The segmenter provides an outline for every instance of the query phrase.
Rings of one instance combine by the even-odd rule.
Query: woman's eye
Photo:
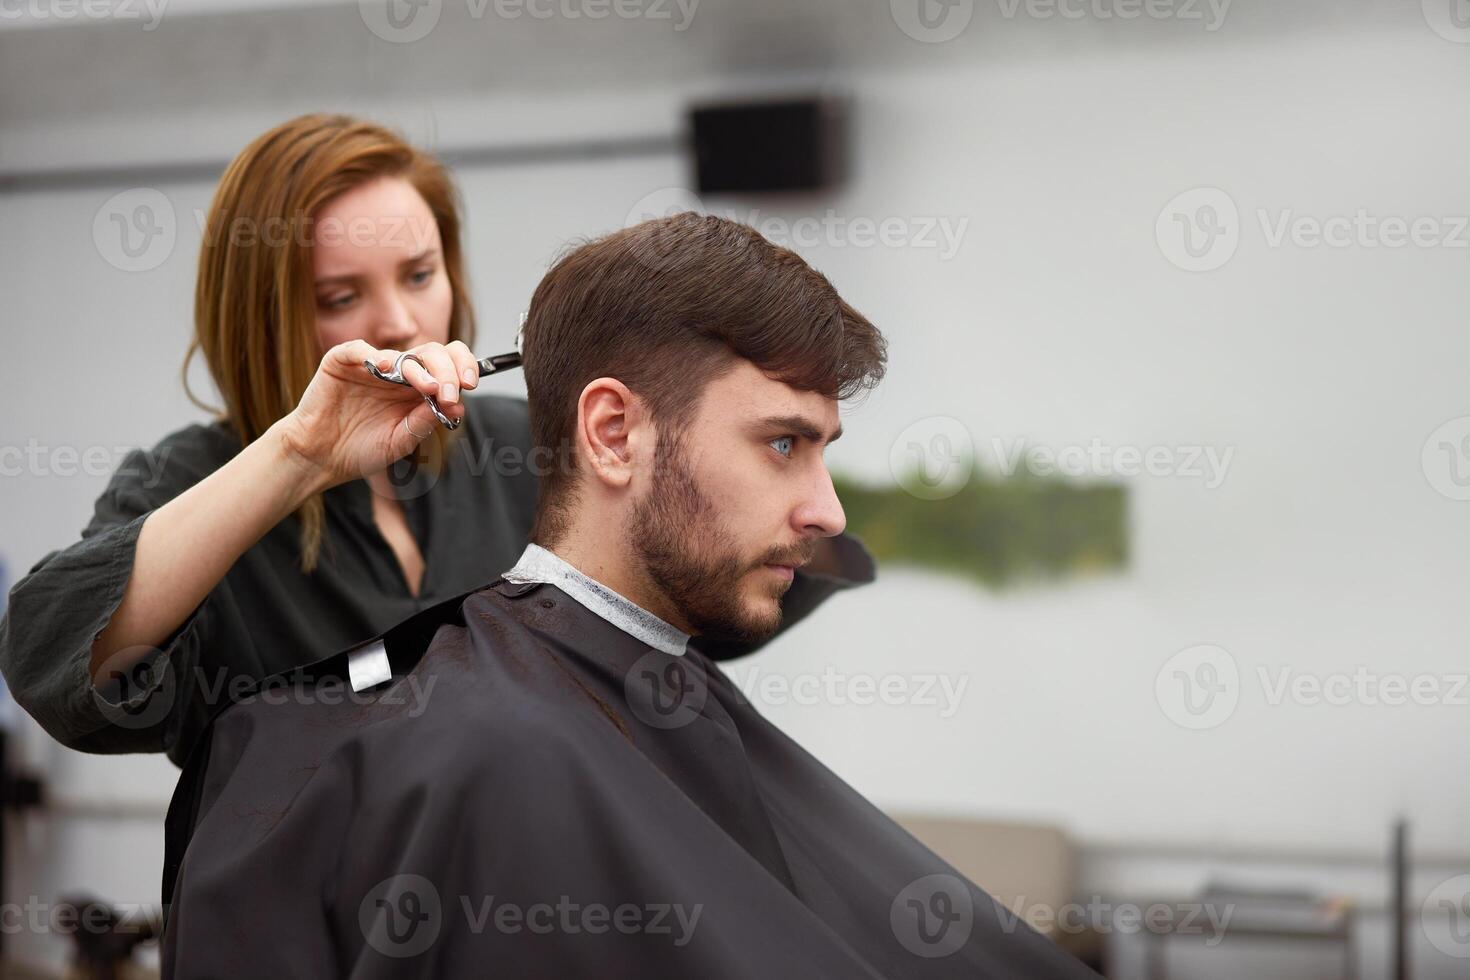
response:
[[[355,294],[348,293],[330,297],[325,297],[319,301],[322,308],[330,310],[336,310],[343,309],[353,301]]]
[[[789,436],[783,436],[772,440],[769,444],[778,449],[776,450],[784,456],[789,456],[790,452],[794,450],[794,438]],[[781,448],[784,443],[786,448]]]
[[[432,268],[419,270],[411,274],[410,281],[415,285],[422,285],[428,282],[434,276],[434,270]]]

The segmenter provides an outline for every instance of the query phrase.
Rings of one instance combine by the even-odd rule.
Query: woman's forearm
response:
[[[137,539],[132,569],[118,608],[91,648],[90,673],[95,686],[104,667],[109,675],[133,666],[177,630],[246,550],[316,493],[344,481],[374,473],[415,450],[437,423],[424,397],[476,386],[477,362],[464,343],[419,345],[412,350],[430,367],[421,369],[415,361],[408,388],[384,384],[363,369],[365,361],[389,371],[401,352],[380,350],[358,339],[333,346],[325,354],[295,409],[208,477],[147,515]],[[449,395],[440,409],[456,420],[464,416],[463,403]]]
[[[148,515],[137,538],[133,564],[120,604],[91,648],[90,674],[95,685],[105,665],[108,674],[129,668],[176,631],[246,550],[328,483],[321,470],[293,450],[277,425],[244,448],[218,470]]]

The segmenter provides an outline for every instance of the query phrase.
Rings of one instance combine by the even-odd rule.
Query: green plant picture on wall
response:
[[[1102,483],[1080,483],[1066,478],[1034,475],[1023,467],[1012,476],[999,477],[976,471],[949,495],[930,500],[912,490],[923,485],[917,470],[888,486],[871,486],[845,476],[834,475],[834,485],[847,517],[847,530],[863,541],[881,564],[908,566],[964,577],[992,589],[1121,570],[1128,562],[1127,498],[1124,486]]]

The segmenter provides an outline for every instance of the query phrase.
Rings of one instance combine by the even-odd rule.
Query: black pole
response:
[[[7,892],[7,851],[10,811],[39,805],[41,801],[41,788],[39,780],[18,772],[11,767],[9,753],[10,733],[0,725],[0,901]],[[4,952],[4,932],[0,929],[0,957]]]
[[[1409,911],[1407,907],[1409,867],[1407,847],[1407,822],[1401,818],[1394,823],[1391,862],[1391,881],[1390,920],[1392,924],[1390,939],[1391,945],[1391,976],[1396,980],[1409,980],[1407,937]]]

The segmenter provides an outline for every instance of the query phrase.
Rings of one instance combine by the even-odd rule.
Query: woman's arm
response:
[[[133,561],[122,600],[92,647],[89,673],[94,684],[108,680],[98,672],[126,671],[175,632],[246,550],[314,494],[326,488],[323,468],[297,454],[276,425],[211,474],[147,515],[137,538]]]
[[[473,389],[479,381],[473,355],[463,343],[425,345],[414,349],[440,378],[410,362],[413,388],[391,386],[370,377],[363,364],[370,359],[387,371],[395,354],[355,340],[328,350],[296,408],[209,476],[148,514],[137,539],[133,563],[121,603],[92,645],[89,673],[96,686],[131,668],[175,632],[246,550],[313,495],[345,481],[370,475],[411,452],[436,423],[421,395],[438,393],[441,382]],[[464,416],[462,401],[440,406],[452,419]]]

